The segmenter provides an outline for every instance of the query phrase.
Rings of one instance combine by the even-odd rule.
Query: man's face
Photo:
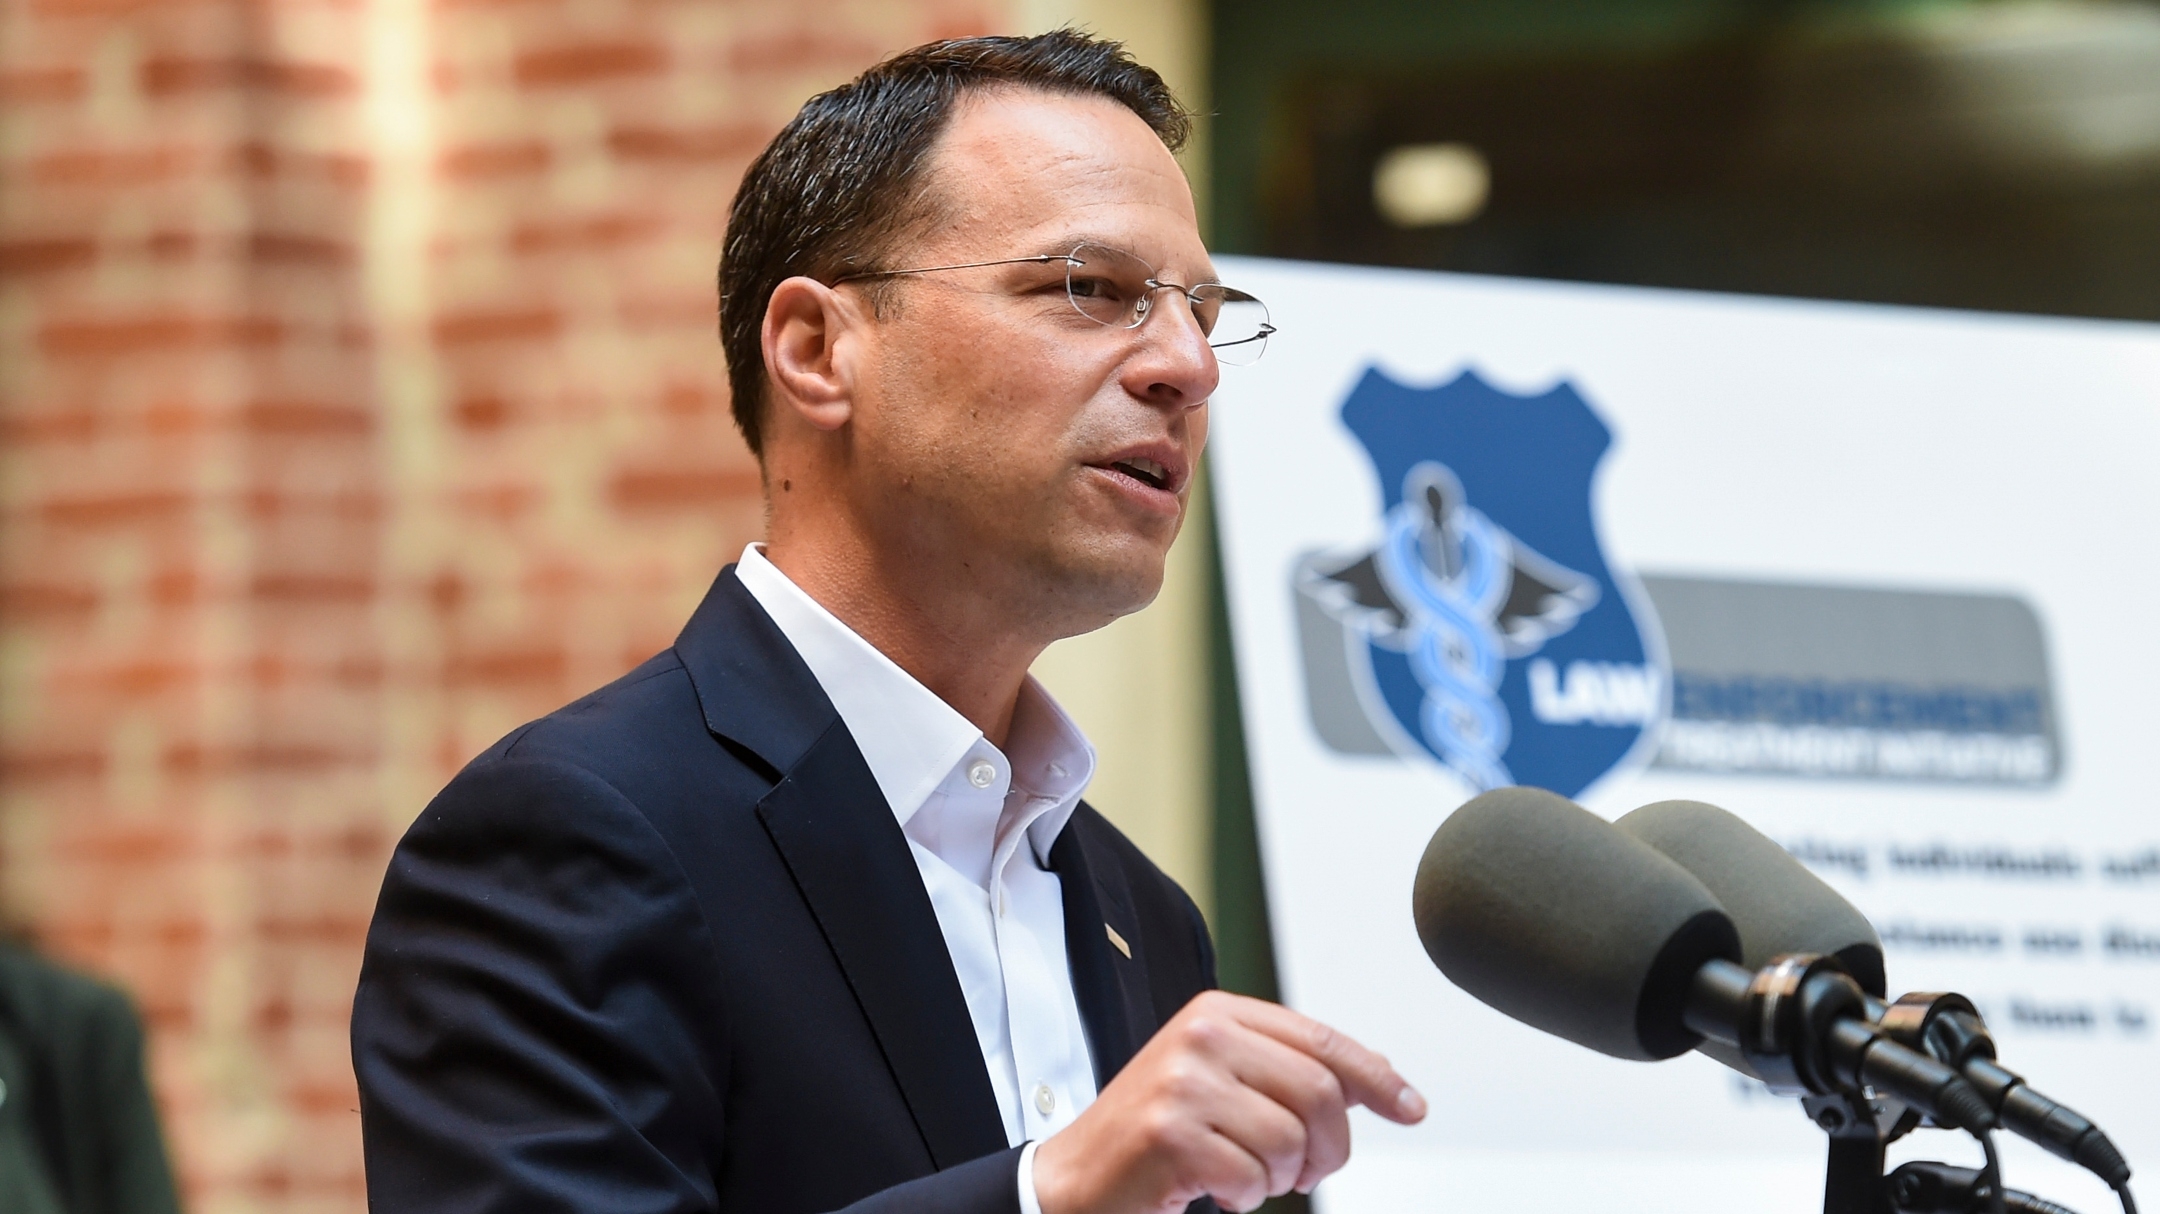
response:
[[[1160,588],[1165,557],[1182,524],[1206,431],[1206,402],[1218,383],[1217,363],[1184,298],[1174,291],[1158,292],[1152,315],[1136,329],[1105,326],[1077,312],[1067,296],[1064,261],[948,271],[889,279],[883,316],[869,327],[849,430],[850,491],[886,553],[917,561],[936,576],[961,576],[1055,636],[1090,629],[1147,604]],[[962,100],[926,172],[947,222],[900,240],[885,263],[903,269],[1065,252],[1086,241],[1127,251],[1154,267],[1160,280],[1192,285],[1215,277],[1198,232],[1190,189],[1173,157],[1142,119],[1111,100],[999,88]]]

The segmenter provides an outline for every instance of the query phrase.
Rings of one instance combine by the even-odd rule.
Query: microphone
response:
[[[1885,992],[1882,948],[1874,929],[1857,909],[1776,843],[1727,811],[1701,802],[1667,801],[1644,806],[1620,818],[1615,826],[1678,863],[1710,889],[1735,922],[1741,935],[1745,964],[1760,965],[1785,952],[1835,955],[1878,998]],[[2118,1149],[2091,1121],[2032,1089],[2020,1076],[1996,1064],[1994,1044],[1975,1008],[1964,997],[1952,994],[1909,994],[1872,1014],[1889,1036],[1958,1070],[1994,1112],[2003,1127],[2088,1170],[2119,1191],[2128,1183],[2132,1172]]]
[[[1737,964],[1743,952],[1735,925],[1703,883],[1648,846],[1618,833],[1607,823],[1556,794],[1523,786],[1485,792],[1457,809],[1433,834],[1420,862],[1412,898],[1417,930],[1429,956],[1451,981],[1494,1008],[1533,1027],[1614,1057],[1653,1062],[1686,1053],[1702,1039],[1683,1022],[1687,984],[1712,959]]]
[[[1566,799],[1531,787],[1489,791],[1463,805],[1435,831],[1420,862],[1412,901],[1417,929],[1428,955],[1451,981],[1489,1006],[1536,1028],[1614,1057],[1651,1061],[1677,1056],[1710,1038],[1738,1048],[1756,1074],[1774,1075],[1815,1094],[1849,1093],[1869,1085],[1897,1096],[1942,1123],[1983,1132],[1995,1119],[1971,1085],[1949,1068],[1878,1033],[1865,1017],[1867,996],[1831,957],[1793,956],[1757,973],[1742,968],[1740,932],[1708,887],[1671,858]]]
[[[1835,956],[1865,991],[1879,999],[1886,997],[1887,982],[1882,943],[1873,925],[1864,915],[1783,848],[1728,811],[1699,801],[1664,801],[1643,806],[1618,819],[1614,825],[1675,861],[1706,886],[1739,928],[1745,967],[1759,970],[1784,954],[1821,954]]]

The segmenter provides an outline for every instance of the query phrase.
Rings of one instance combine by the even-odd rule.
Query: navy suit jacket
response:
[[[470,763],[423,812],[394,852],[369,933],[351,1024],[371,1206],[387,1211],[813,1214],[817,1212],[1017,1214],[1017,1166],[941,930],[897,820],[828,697],[729,567],[671,648],[611,685],[515,732]],[[1164,1021],[1215,978],[1207,930],[1191,900],[1097,812],[1081,804],[1050,853],[1063,893],[1071,971],[1099,1082],[1105,1084]],[[1130,956],[1110,946],[1106,926],[1129,944]]]

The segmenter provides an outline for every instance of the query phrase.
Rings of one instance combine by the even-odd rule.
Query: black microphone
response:
[[[1887,983],[1882,943],[1873,925],[1865,916],[1782,847],[1727,811],[1699,801],[1665,801],[1643,806],[1618,819],[1614,825],[1678,863],[1707,887],[1733,920],[1741,936],[1744,966],[1759,970],[1785,954],[1808,953],[1835,956],[1865,991],[1879,999],[1886,997]]]
[[[1696,801],[1666,801],[1644,806],[1620,818],[1614,825],[1677,862],[1704,883],[1736,923],[1742,942],[1744,967],[1758,971],[1787,954],[1817,954],[1834,956],[1865,991],[1879,999],[1886,995],[1887,983],[1881,941],[1869,920],[1779,846],[1727,811]],[[1721,1063],[1759,1079],[1737,1049],[1711,1040],[1698,1048]]]
[[[1615,826],[1680,864],[1716,896],[1739,928],[1746,965],[1758,966],[1783,953],[1823,953],[1837,956],[1874,996],[1884,995],[1882,948],[1874,929],[1857,909],[1776,843],[1730,812],[1701,802],[1669,801],[1647,805],[1620,818]],[[1994,1044],[1975,1008],[1961,996],[1946,994],[1909,995],[1873,1013],[1889,1036],[1910,1048],[1923,1050],[1962,1073],[2007,1129],[2092,1172],[2119,1191],[2132,1173],[2116,1146],[2087,1118],[2032,1089],[2021,1077],[1996,1063]]]
[[[1789,957],[1755,974],[1741,967],[1740,933],[1708,887],[1669,857],[1569,801],[1544,790],[1518,787],[1490,791],[1466,803],[1436,830],[1419,864],[1413,899],[1417,931],[1431,959],[1451,981],[1493,1008],[1534,1027],[1615,1057],[1653,1061],[1676,1056],[1710,1038],[1737,1047],[1756,1073],[1789,1077],[1793,1085],[1824,1096],[1874,1085],[1947,1124],[1984,1132],[1995,1119],[1972,1087],[1953,1070],[1878,1033],[1865,1017],[1867,996],[1831,957]]]

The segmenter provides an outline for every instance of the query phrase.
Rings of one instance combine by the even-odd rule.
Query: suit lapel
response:
[[[944,937],[903,835],[845,727],[837,722],[758,806],[758,813],[790,869],[870,1023],[937,1168],[942,1169],[1007,1148],[1003,1122]]]
[[[677,643],[712,733],[755,755],[772,769],[778,782],[756,807],[759,817],[800,890],[873,1032],[937,1170],[1008,1148],[1003,1122],[944,937],[903,833],[848,731],[810,671],[729,568],[722,574]]]
[[[1107,1085],[1158,1027],[1148,987],[1144,941],[1122,868],[1094,836],[1093,810],[1082,804],[1050,851],[1050,868],[1058,874],[1062,886],[1068,955],[1077,1003],[1089,1038],[1099,1088]],[[1125,944],[1131,956],[1111,943],[1112,930]]]

